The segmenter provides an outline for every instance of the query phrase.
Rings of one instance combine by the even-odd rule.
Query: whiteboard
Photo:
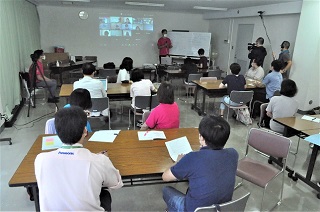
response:
[[[212,33],[198,32],[168,32],[168,36],[171,40],[173,46],[170,50],[170,55],[174,55],[193,56],[198,57],[198,51],[201,47],[202,48],[206,51],[205,52],[204,56],[209,57],[210,52],[211,34]]]

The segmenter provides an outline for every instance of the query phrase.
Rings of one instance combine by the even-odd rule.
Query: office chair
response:
[[[228,109],[227,116],[227,120],[228,122],[229,113],[230,109],[238,109],[237,115],[239,115],[239,109],[244,109],[249,107],[245,104],[249,103],[250,106],[253,96],[254,91],[231,91],[230,96],[230,101],[234,102],[235,103],[242,104],[238,106],[230,106],[232,105],[225,103],[223,100],[222,102]]]
[[[92,104],[92,109],[91,107],[90,112],[100,112],[104,110],[109,109],[108,120],[108,126],[109,130],[111,129],[110,118],[110,113],[109,102],[109,98],[107,97],[104,97],[100,98],[91,98]],[[101,117],[101,115],[96,117],[94,116],[90,116],[89,119],[93,119],[99,117]]]
[[[221,79],[221,77],[222,71],[220,70],[212,70],[214,71],[209,70],[208,73],[208,77],[217,77],[217,79]]]
[[[236,187],[235,189],[242,185],[244,179],[264,189],[260,207],[260,211],[262,211],[263,201],[265,194],[266,189],[270,182],[282,173],[282,182],[280,194],[280,198],[277,205],[280,205],[282,201],[283,190],[284,184],[284,177],[287,159],[289,151],[291,144],[291,140],[285,137],[272,133],[259,129],[253,128],[249,132],[247,142],[245,157],[238,161],[237,174],[238,177],[242,178],[240,183]],[[270,156],[277,158],[282,158],[283,162],[283,165],[280,170],[267,162],[261,162],[261,160],[257,160],[256,156],[252,157],[250,156],[256,151],[249,151],[251,148],[258,151]]]
[[[246,205],[250,195],[250,193],[247,193],[247,194],[240,198],[232,201],[220,204],[215,204],[211,206],[203,207],[199,207],[195,209],[195,212],[213,212],[211,211],[231,212],[235,211],[240,212],[244,212],[245,210]]]

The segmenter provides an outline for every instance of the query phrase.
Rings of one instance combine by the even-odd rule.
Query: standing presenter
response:
[[[170,38],[167,37],[167,31],[168,30],[164,29],[160,32],[162,33],[162,37],[160,38],[159,39],[157,44],[159,51],[159,60],[161,64],[161,57],[165,57],[169,55],[169,49],[172,48],[172,44]]]

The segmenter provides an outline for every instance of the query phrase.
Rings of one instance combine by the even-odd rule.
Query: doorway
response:
[[[249,54],[248,47],[248,43],[250,43],[252,42],[253,34],[254,24],[239,24],[238,27],[237,34],[236,47],[234,61],[240,65],[241,66],[241,70],[240,74],[244,75],[248,69],[249,65],[248,52]]]

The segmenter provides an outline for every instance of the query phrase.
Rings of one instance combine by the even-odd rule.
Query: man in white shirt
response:
[[[86,125],[87,119],[86,115],[81,107],[61,108],[55,115],[55,125],[57,133],[64,145],[60,148],[53,151],[40,153],[35,160],[35,173],[39,189],[40,211],[111,211],[111,197],[109,191],[101,188],[106,187],[110,189],[117,189],[124,186],[119,172],[112,164],[105,151],[96,154],[83,147],[87,133]]]
[[[82,68],[84,77],[78,81],[74,82],[73,86],[73,90],[80,88],[87,89],[90,93],[91,98],[98,98],[107,97],[107,91],[106,93],[107,83],[107,79],[106,82],[106,86],[104,86],[102,82],[100,80],[96,79],[93,78],[96,70],[94,65],[90,64],[84,64]],[[101,111],[102,116],[108,116],[109,113],[107,108],[106,110]],[[100,113],[101,112],[95,112],[91,113],[91,116],[100,116]]]

